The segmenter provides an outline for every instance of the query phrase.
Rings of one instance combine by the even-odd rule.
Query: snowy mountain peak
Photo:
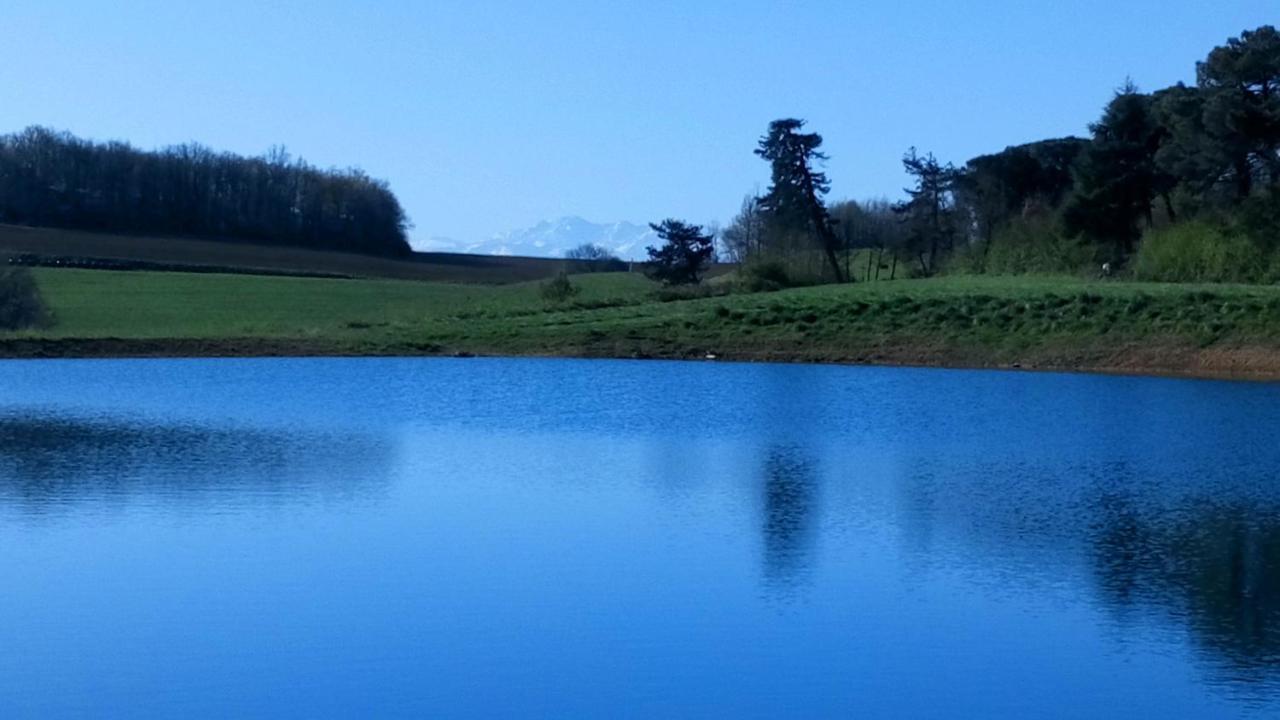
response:
[[[541,221],[532,227],[495,234],[487,240],[474,243],[444,242],[433,237],[429,250],[481,254],[563,258],[568,250],[587,243],[603,246],[625,260],[640,260],[646,257],[646,247],[657,243],[656,234],[647,226],[628,222],[594,223],[577,216],[567,216],[558,219]]]

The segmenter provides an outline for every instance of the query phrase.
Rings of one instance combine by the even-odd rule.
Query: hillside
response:
[[[462,283],[502,284],[547,278],[574,263],[554,259],[439,253],[415,253],[403,259],[247,243],[167,237],[149,237],[6,225],[0,225],[0,263],[25,255],[36,264],[124,268],[131,262],[143,269],[205,270],[254,274],[274,274],[397,279]]]

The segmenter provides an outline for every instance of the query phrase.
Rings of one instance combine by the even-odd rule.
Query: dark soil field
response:
[[[548,278],[564,268],[575,271],[575,262],[556,259],[433,253],[416,253],[406,259],[399,259],[227,241],[164,237],[142,237],[57,229],[0,225],[0,264],[21,257],[24,264],[58,267],[77,267],[122,270],[158,270],[211,271],[246,274],[371,278],[486,284],[505,284]]]

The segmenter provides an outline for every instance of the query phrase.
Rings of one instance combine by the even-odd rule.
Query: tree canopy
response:
[[[658,247],[648,246],[649,264],[648,272],[652,277],[669,285],[696,284],[700,282],[714,255],[714,235],[704,232],[704,227],[673,219],[666,219],[660,223],[649,225],[665,243]]]
[[[1166,196],[1174,183],[1156,164],[1156,155],[1166,133],[1152,110],[1152,98],[1139,92],[1132,83],[1126,83],[1107,106],[1101,119],[1090,126],[1094,138],[1078,159],[1075,168],[1076,193],[1065,209],[1064,219],[1069,231],[1085,234],[1092,239],[1113,244],[1118,259],[1132,252],[1143,228],[1153,225],[1152,204],[1157,196]]]
[[[260,242],[381,255],[408,254],[406,215],[388,186],[358,170],[319,170],[277,148],[260,158],[215,152],[198,144],[184,144],[148,153],[121,142],[95,143],[36,126],[14,134],[0,136],[0,222],[157,235],[175,235]]]
[[[593,243],[583,243],[564,252],[566,259],[578,261],[589,272],[596,272],[617,271],[626,269],[626,264],[619,259],[615,253],[603,246]]]
[[[876,276],[886,254],[895,269],[899,259],[909,262],[913,272],[929,275],[951,266],[985,272],[993,249],[1001,260],[990,265],[1004,271],[1073,272],[1105,262],[1123,269],[1147,246],[1148,237],[1161,238],[1166,229],[1189,223],[1201,230],[1177,234],[1178,242],[1212,265],[1227,256],[1259,266],[1232,270],[1231,277],[1280,279],[1280,32],[1267,25],[1228,39],[1196,64],[1196,82],[1145,92],[1129,81],[1112,94],[1086,138],[1066,137],[1016,145],[971,159],[959,166],[911,148],[902,160],[911,183],[888,223],[884,205],[846,200],[828,206],[825,200],[832,184],[823,170],[822,136],[804,131],[805,121],[790,118],[773,121],[754,152],[770,162],[772,182],[767,192],[745,205],[725,232],[726,248],[734,259],[748,262],[757,257],[784,261],[789,272],[811,266],[809,257],[822,257],[827,280],[854,275],[851,257],[868,248],[876,253],[862,265],[863,278]],[[1182,267],[1196,267],[1198,261],[1182,257]]]

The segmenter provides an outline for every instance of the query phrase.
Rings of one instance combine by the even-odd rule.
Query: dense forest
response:
[[[942,272],[998,273],[1079,272],[1128,275],[1151,280],[1280,282],[1280,33],[1266,25],[1229,40],[1196,64],[1196,82],[1145,93],[1128,80],[1116,90],[1085,138],[1047,139],[974,158],[958,167],[911,148],[902,160],[910,182],[905,201],[824,202],[830,184],[822,172],[821,135],[803,132],[803,120],[774,121],[756,153],[771,163],[773,183],[764,195],[747,197],[739,214],[721,235],[721,249],[730,259],[787,271],[811,281],[933,275]]]
[[[148,153],[121,142],[96,143],[37,126],[0,138],[0,222],[157,235],[171,235],[248,241],[380,255],[408,254],[406,214],[386,184],[358,170],[320,170],[277,149],[259,158],[216,152],[196,144],[183,144]]]

